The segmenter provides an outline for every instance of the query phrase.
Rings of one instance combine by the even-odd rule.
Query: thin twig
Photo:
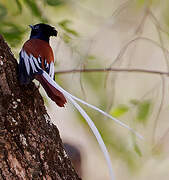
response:
[[[137,38],[141,37],[143,33],[144,29],[144,26],[149,14],[149,7],[147,7],[144,12],[144,14],[141,20],[141,21],[136,29],[134,34],[137,35]],[[132,59],[133,54],[137,51],[138,45],[139,44],[135,43],[131,53],[129,59],[128,67],[130,67]]]
[[[162,87],[161,92],[162,96],[160,102],[156,117],[154,123],[153,129],[152,142],[153,146],[155,143],[155,137],[157,129],[158,122],[161,112],[164,102],[165,92],[165,81],[164,76],[161,76],[162,84],[162,85],[161,89]]]
[[[117,9],[116,8],[112,15],[112,17],[118,16],[121,12],[122,10],[126,9],[127,6],[130,2],[130,0],[127,0],[127,1],[123,3],[120,5],[119,6]]]
[[[155,151],[165,143],[165,139],[167,138],[169,131],[169,127],[168,127],[164,134],[163,133],[162,137],[160,137],[158,142],[156,143],[152,149],[153,153]],[[168,142],[168,141],[167,140],[167,142]]]
[[[166,53],[164,44],[161,32],[159,29],[159,26],[156,26],[157,31],[159,38],[161,46],[163,53],[166,63],[166,65],[169,71],[169,65],[167,53]]]
[[[155,16],[151,10],[148,12],[150,13],[150,17],[151,17],[153,21],[152,22],[157,26],[159,27],[157,28],[161,29],[159,30],[168,36],[169,35],[169,31],[168,33],[166,30],[165,31],[159,21]]]
[[[146,37],[137,37],[131,40],[122,48],[117,56],[114,60],[109,66],[111,68],[114,64],[115,66],[115,63],[119,61],[119,60],[125,53],[127,48],[132,44],[136,42],[141,40],[149,42],[162,49],[163,51],[164,53],[164,51],[169,54],[169,53],[168,49],[167,49],[163,47],[161,47],[161,45],[157,42],[153,40]],[[106,83],[109,75],[109,71],[106,76]]]
[[[160,23],[153,13],[154,12],[150,11],[150,17],[152,18],[152,22],[153,22],[156,28],[159,38],[161,46],[163,53],[166,63],[167,69],[169,70],[168,54],[166,53],[164,44],[162,36],[162,33],[164,33],[168,35],[169,34],[165,32],[161,27]],[[152,140],[153,146],[155,143],[155,137],[157,129],[157,126],[159,118],[163,105],[165,93],[165,81],[164,76],[160,76],[162,77],[162,95],[160,104],[159,109],[157,115],[155,119],[153,130]],[[167,133],[165,131],[164,136],[165,137]],[[155,146],[156,148],[156,145]]]
[[[160,75],[164,75],[168,76],[169,74],[169,72],[154,70],[143,69],[135,68],[93,68],[89,69],[71,69],[67,70],[55,71],[55,74],[63,74],[78,73],[87,73],[102,72],[129,72],[142,73],[153,74]]]
[[[149,16],[149,8],[151,7],[147,6],[149,7],[146,7],[142,18],[140,23],[137,28],[135,32],[135,34],[142,34],[144,26],[148,16]]]

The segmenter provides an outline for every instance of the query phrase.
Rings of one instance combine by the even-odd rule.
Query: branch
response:
[[[137,68],[132,68],[134,69],[128,68],[93,68],[91,69],[71,69],[67,70],[55,71],[55,74],[63,74],[78,73],[87,73],[102,72],[129,72],[142,73],[153,74],[160,75],[164,75],[168,76],[169,74],[169,72],[154,70],[141,69]]]

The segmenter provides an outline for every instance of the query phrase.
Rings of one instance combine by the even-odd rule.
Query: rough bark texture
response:
[[[20,86],[17,77],[17,62],[14,58],[8,46],[0,35],[0,179],[6,179],[10,180],[17,179],[39,179],[48,180],[52,179],[57,180],[76,180],[80,179],[74,170],[62,144],[57,127],[50,123],[50,118],[45,109],[43,100],[38,90],[33,83],[32,83],[27,86]]]

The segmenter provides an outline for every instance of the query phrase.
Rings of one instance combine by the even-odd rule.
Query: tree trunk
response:
[[[16,60],[10,50],[8,46],[0,35],[0,179],[4,179],[13,180],[17,179],[22,180],[33,179],[52,180],[50,179],[59,180],[76,180],[80,179],[73,168],[69,159],[63,147],[57,127],[52,124],[44,106],[44,102],[36,87],[33,82],[26,86],[20,86],[17,77],[17,69],[18,65]]]

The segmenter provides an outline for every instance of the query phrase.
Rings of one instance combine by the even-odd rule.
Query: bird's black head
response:
[[[57,32],[54,27],[51,26],[47,24],[39,23],[41,24],[32,25],[34,26],[30,25],[30,26],[32,30],[31,31],[30,39],[39,39],[43,40],[47,42],[49,42],[50,35],[51,36],[57,36]]]

